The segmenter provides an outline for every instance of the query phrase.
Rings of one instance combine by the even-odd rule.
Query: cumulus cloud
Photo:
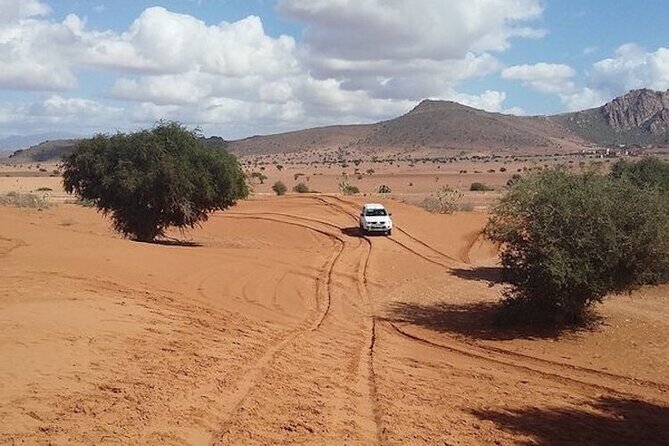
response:
[[[51,10],[51,8],[46,4],[38,0],[0,0],[0,22],[11,22],[31,17],[48,15]]]
[[[542,31],[517,25],[524,22],[538,18],[542,12],[541,2],[534,0],[446,0],[416,3],[412,0],[398,0],[391,2],[378,0],[280,0],[278,9],[284,14],[307,24],[305,39],[310,50],[320,55],[336,59],[353,61],[376,60],[446,60],[463,58],[471,49],[477,52],[500,51],[509,47],[509,39],[515,36],[534,37],[542,35]]]
[[[491,90],[478,95],[460,95],[457,90],[459,84],[473,78],[498,72],[502,65],[495,54],[507,49],[513,37],[536,38],[544,32],[527,25],[542,15],[541,0],[447,0],[426,2],[417,7],[414,1],[348,0],[284,0],[279,3],[280,12],[305,24],[304,41],[298,44],[292,36],[268,36],[259,17],[252,16],[233,22],[207,23],[190,15],[175,13],[161,7],[146,8],[124,31],[105,31],[92,28],[80,17],[72,13],[59,22],[49,17],[50,7],[41,0],[0,0],[0,89],[60,92],[47,100],[20,107],[19,115],[54,121],[53,110],[60,109],[64,117],[82,115],[114,117],[120,107],[66,97],[76,95],[81,70],[110,73],[114,76],[109,91],[98,92],[108,104],[113,99],[124,105],[125,117],[143,123],[162,118],[172,118],[214,129],[237,125],[241,128],[280,130],[340,122],[369,122],[402,114],[426,97],[458,100],[491,111],[504,111],[505,93]],[[5,111],[16,107],[5,104]]]
[[[8,104],[0,105],[0,124],[10,127],[16,131],[21,130],[28,130],[39,132],[65,128],[76,129],[77,133],[91,133],[99,131],[109,131],[109,122],[119,123],[121,127],[129,125],[122,108],[109,106],[89,99],[76,97],[66,97],[59,95],[52,95],[42,100],[19,104]]]
[[[280,0],[278,9],[286,16],[305,23],[303,61],[315,77],[343,79],[342,88],[353,89],[363,88],[375,97],[394,97],[418,100],[428,96],[443,96],[460,81],[489,74],[498,70],[501,65],[491,53],[507,50],[513,37],[542,37],[544,31],[522,25],[541,16],[542,6],[538,0],[446,0],[417,3],[411,0],[400,0],[389,2],[378,0],[338,0],[334,1]]]
[[[662,47],[653,52],[648,52],[638,45],[625,43],[616,50],[614,56],[594,63],[586,73],[583,86],[574,81],[578,73],[570,66],[561,64],[539,63],[532,65],[519,65],[506,68],[501,73],[501,78],[521,81],[523,85],[543,93],[557,95],[570,111],[585,109],[599,106],[614,97],[622,95],[633,89],[646,88],[661,90],[669,89],[669,49]]]
[[[612,95],[618,95],[631,89],[648,88],[659,90],[669,89],[669,49],[662,47],[653,52],[647,52],[640,46],[633,44],[626,44],[619,47],[616,51],[614,57],[605,59],[595,63],[588,75],[589,84],[594,88]]]
[[[506,68],[501,73],[502,78],[522,81],[524,85],[528,86],[538,91],[546,93],[557,94],[567,92],[573,90],[574,85],[571,80],[576,74],[574,69],[567,65],[561,64],[538,63],[533,65],[518,65]]]

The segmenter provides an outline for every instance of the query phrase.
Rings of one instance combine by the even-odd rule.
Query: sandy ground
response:
[[[392,237],[361,237],[356,230],[356,209],[363,200],[324,195],[293,195],[256,197],[215,215],[199,230],[174,236],[192,243],[142,244],[114,236],[107,222],[92,209],[64,203],[41,211],[0,207],[0,444],[248,444],[428,444],[432,445],[525,444],[592,445],[669,444],[669,287],[646,288],[630,296],[613,297],[599,308],[604,323],[592,332],[530,334],[495,330],[490,323],[491,305],[500,296],[494,248],[479,237],[487,216],[481,211],[437,216],[407,204],[386,200],[397,226]]]

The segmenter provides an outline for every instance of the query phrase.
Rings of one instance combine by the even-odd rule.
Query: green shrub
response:
[[[508,193],[494,209],[486,228],[488,238],[502,245],[501,259],[504,279],[511,284],[504,294],[508,310],[522,319],[534,318],[541,322],[573,323],[582,322],[589,307],[609,294],[630,291],[644,284],[669,282],[669,201],[665,190],[642,188],[624,176],[618,178],[590,170],[578,175],[557,167],[530,174],[514,183]]]
[[[309,187],[304,183],[299,183],[293,187],[293,191],[299,193],[309,193],[310,191]]]
[[[618,179],[625,178],[637,185],[641,187],[659,187],[665,191],[669,191],[669,162],[664,161],[656,158],[647,157],[635,163],[623,160],[619,161],[612,166],[611,176]]]
[[[518,181],[520,180],[521,176],[520,174],[516,173],[514,173],[511,178],[507,181],[506,186],[510,187]]]
[[[391,193],[391,189],[389,186],[385,185],[381,185],[380,187],[379,185],[378,192],[380,194],[387,194]]]
[[[98,210],[111,218],[114,229],[124,235],[143,241],[151,241],[163,234],[168,226],[193,227],[208,219],[208,212],[227,209],[249,193],[243,172],[235,157],[222,149],[210,149],[204,146],[198,134],[174,122],[160,122],[152,130],[144,130],[128,134],[118,133],[112,136],[101,134],[89,139],[80,140],[73,154],[64,158],[63,171],[63,183],[67,192],[76,194],[83,199],[93,200]]]
[[[272,187],[272,190],[279,196],[283,195],[286,193],[287,189],[286,185],[282,182],[280,181],[276,181]]]
[[[484,183],[479,182],[475,182],[470,185],[470,191],[491,191],[495,189],[489,186]]]

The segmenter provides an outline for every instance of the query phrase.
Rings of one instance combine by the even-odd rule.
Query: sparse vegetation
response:
[[[49,187],[40,187],[36,189],[36,191],[41,192],[48,192],[53,191],[53,189]]]
[[[483,183],[479,182],[475,182],[470,185],[470,191],[492,191],[495,189]]]
[[[445,214],[450,214],[460,209],[461,201],[464,195],[458,190],[448,186],[444,186],[436,191],[424,200],[421,204],[421,206],[430,212]]]
[[[287,189],[286,185],[282,182],[281,181],[277,181],[272,185],[272,190],[279,196],[283,195],[286,193]]]
[[[509,192],[494,209],[486,229],[487,237],[503,246],[501,260],[505,279],[510,285],[504,296],[506,315],[514,319],[533,322],[574,323],[583,322],[592,304],[602,301],[607,294],[630,291],[642,285],[669,281],[669,203],[668,192],[657,187],[643,187],[629,175],[606,175],[590,169],[579,175],[558,167],[532,173],[512,184]]]
[[[359,194],[360,192],[359,188],[355,185],[351,185],[347,180],[344,179],[339,182],[339,189],[342,194],[347,195],[352,195]]]
[[[205,147],[196,131],[190,131],[177,122],[160,122],[152,130],[144,130],[128,134],[118,133],[112,136],[102,134],[79,142],[75,151],[64,159],[63,172],[63,182],[66,191],[85,199],[94,200],[97,209],[111,218],[114,229],[123,235],[143,241],[153,241],[156,237],[164,235],[167,226],[194,227],[208,218],[208,213],[217,210],[224,210],[249,193],[243,172],[235,157],[222,149],[209,149]]]
[[[43,209],[47,208],[51,205],[43,198],[33,194],[20,193],[16,192],[11,192],[0,196],[0,205],[24,208]]]
[[[380,194],[387,194],[391,193],[391,189],[389,186],[385,185],[380,185],[377,192]]]
[[[310,191],[309,187],[304,183],[299,183],[293,187],[293,191],[299,193],[309,193]]]

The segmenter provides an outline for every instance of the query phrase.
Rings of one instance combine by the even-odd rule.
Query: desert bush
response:
[[[293,191],[299,193],[309,193],[310,191],[309,187],[304,183],[299,183],[293,187]]]
[[[286,185],[282,182],[280,181],[276,181],[272,187],[272,189],[276,194],[280,196],[285,194],[287,190],[287,189]]]
[[[459,208],[460,202],[464,195],[458,190],[445,185],[425,199],[421,204],[421,206],[430,212],[445,214],[450,214],[460,209]]]
[[[81,140],[73,153],[64,159],[63,170],[63,183],[67,192],[74,193],[84,199],[93,200],[98,210],[111,218],[114,229],[125,236],[144,241],[151,241],[163,234],[168,226],[193,227],[208,219],[208,213],[217,210],[224,210],[249,193],[243,172],[235,157],[222,149],[210,149],[204,146],[196,131],[190,131],[177,122],[159,122],[154,128],[127,134],[119,133],[112,136],[101,134],[89,139]]]
[[[36,189],[36,191],[43,192],[48,192],[53,191],[53,189],[49,187],[40,187]]]
[[[264,184],[264,181],[267,180],[268,177],[262,173],[260,172],[252,172],[249,174],[249,178],[258,180],[260,184]]]
[[[521,177],[521,175],[517,173],[514,173],[511,178],[507,181],[506,186],[510,187],[518,181]]]
[[[646,188],[652,188],[657,187],[669,192],[669,162],[664,161],[657,158],[647,157],[637,162],[631,162],[623,160],[619,161],[612,166],[611,172],[611,176],[618,179],[625,178],[638,186]]]
[[[352,185],[347,181],[344,179],[339,182],[339,188],[342,194],[347,195],[352,195],[359,194],[360,192],[358,187],[354,185]]]
[[[14,192],[10,192],[0,196],[0,205],[12,206],[16,207],[25,208],[44,209],[49,207],[50,205],[45,199],[36,195]]]
[[[489,186],[484,183],[479,182],[475,182],[470,184],[470,191],[491,191],[495,189]]]
[[[494,207],[486,229],[488,238],[502,245],[501,258],[504,279],[510,284],[504,298],[508,312],[523,320],[531,318],[538,322],[581,323],[592,304],[602,301],[607,294],[630,291],[644,284],[669,282],[669,202],[665,191],[640,187],[628,178],[609,176],[593,171],[577,174],[556,167],[530,174],[514,183],[506,196]]]
[[[391,193],[391,188],[385,184],[380,186],[379,187],[377,192],[380,194],[387,194]]]

